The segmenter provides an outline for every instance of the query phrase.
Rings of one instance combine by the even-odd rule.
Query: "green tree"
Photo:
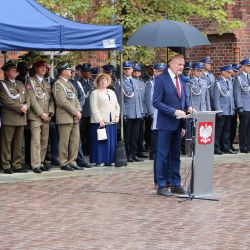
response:
[[[89,2],[85,0],[38,0],[41,4],[55,12],[64,16],[74,19],[87,13],[91,13],[89,23],[106,24],[118,24],[123,25],[124,31],[123,37],[125,45],[128,38],[138,29],[144,24],[164,19],[168,19],[187,22],[191,17],[200,17],[208,20],[214,23],[218,32],[221,33],[229,32],[244,26],[239,20],[231,20],[229,19],[225,10],[225,5],[235,4],[233,0],[159,0],[102,0]],[[155,59],[156,51],[152,49],[139,47],[130,47],[124,46],[124,58],[127,59],[132,58],[136,61],[144,63],[148,63]]]

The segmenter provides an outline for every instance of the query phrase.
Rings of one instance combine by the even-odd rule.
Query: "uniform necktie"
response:
[[[180,98],[181,95],[181,89],[178,76],[175,76],[176,85],[177,93]]]

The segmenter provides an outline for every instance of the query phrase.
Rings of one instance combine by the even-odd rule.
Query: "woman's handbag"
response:
[[[97,139],[98,141],[107,140],[107,135],[106,128],[104,127],[99,127],[97,130]]]

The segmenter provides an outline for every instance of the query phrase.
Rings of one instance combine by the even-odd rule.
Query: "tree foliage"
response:
[[[46,7],[59,14],[73,19],[77,16],[87,15],[85,13],[94,13],[91,17],[90,23],[105,24],[118,24],[123,25],[124,31],[124,45],[130,36],[144,24],[159,20],[166,19],[188,22],[189,19],[193,17],[200,17],[216,23],[216,28],[219,33],[229,32],[244,26],[239,20],[231,20],[229,19],[225,10],[225,5],[235,4],[233,0],[151,0],[101,0],[97,1],[75,0],[40,0],[38,1]],[[128,47],[124,46],[124,55],[125,59],[132,58],[139,62],[147,63],[154,60],[156,54],[154,50],[148,48],[136,47]]]

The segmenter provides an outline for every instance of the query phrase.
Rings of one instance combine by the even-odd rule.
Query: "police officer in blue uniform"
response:
[[[143,155],[144,147],[143,143],[144,141],[144,128],[146,109],[144,102],[143,105],[144,110],[143,114],[143,118],[140,120],[139,131],[138,149],[137,156],[140,158],[147,158],[147,157],[144,153]],[[133,68],[132,77],[138,80],[138,86],[140,90],[141,99],[144,100],[145,87],[145,83],[141,78],[142,72],[142,68],[140,64],[136,63],[133,66]]]
[[[237,125],[238,115],[235,111],[233,115],[231,118],[231,122],[230,137],[230,149],[235,152],[238,152],[238,149],[237,149],[233,146],[237,131]],[[232,68],[233,68],[231,79],[232,77],[232,82],[233,82],[235,78],[239,73],[239,72],[241,65],[239,64],[232,64]]]
[[[209,92],[207,86],[207,81],[200,77],[202,77],[204,66],[204,64],[200,62],[196,62],[198,63],[193,63],[192,77],[189,80],[189,82],[186,82],[186,92],[188,100],[191,106],[197,111],[210,111],[211,109],[210,103]]]
[[[204,63],[204,72],[203,70],[202,78],[206,80],[207,84],[207,87],[209,91],[210,99],[211,108],[212,110],[214,109],[213,104],[212,95],[213,97],[213,89],[215,82],[215,78],[214,74],[210,72],[211,70],[211,66],[212,62],[210,57],[208,56],[207,56],[200,61],[200,62]]]
[[[137,156],[138,148],[139,130],[140,120],[143,118],[144,114],[143,99],[141,94],[140,83],[138,80],[132,77],[133,67],[133,63],[129,61],[125,61],[123,64],[123,70],[124,74],[123,79],[124,87],[123,85],[124,105],[124,109],[125,131],[125,141],[127,157],[128,162],[143,161]]]
[[[94,67],[90,69],[91,77],[93,81],[94,81],[97,76],[100,72],[100,68],[98,67]]]
[[[87,63],[83,63],[85,64],[82,64],[81,71],[82,77],[80,81],[82,85],[83,91],[83,93],[85,97],[85,102],[83,107],[82,112],[83,117],[81,118],[80,125],[80,134],[82,142],[83,151],[84,155],[89,155],[90,141],[90,110],[89,97],[94,88],[93,82],[92,82],[90,70],[91,70],[91,64]]]
[[[191,77],[192,73],[192,62],[186,62],[184,68],[183,75],[185,76],[189,79]]]
[[[214,153],[220,155],[224,153],[234,154],[235,152],[231,150],[230,145],[230,134],[231,118],[234,113],[234,106],[233,87],[233,83],[231,79],[232,72],[233,70],[232,65],[228,65],[221,67],[221,76],[215,83],[213,91],[213,96],[214,106],[216,111],[223,111],[217,114],[216,118],[215,137],[215,146]]]
[[[239,115],[240,120],[239,135],[239,140],[240,152],[243,153],[249,153],[250,151],[250,74],[250,59],[245,59],[240,62],[241,66],[241,71],[237,77],[235,77],[234,82],[234,97],[235,101],[236,111]]]

